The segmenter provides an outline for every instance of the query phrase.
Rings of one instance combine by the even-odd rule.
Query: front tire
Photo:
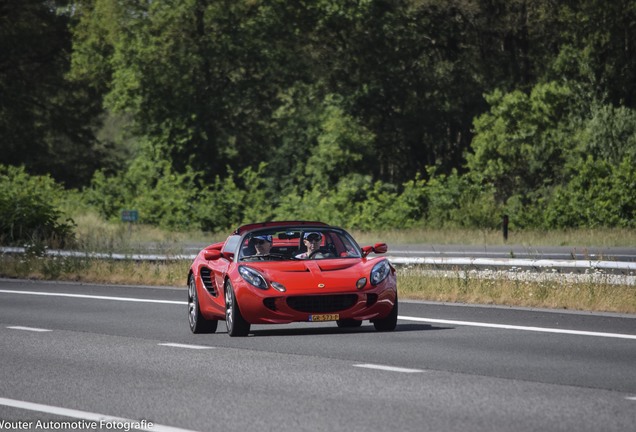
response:
[[[231,284],[228,280],[225,285],[226,321],[227,332],[230,337],[243,337],[248,335],[251,325],[243,317],[240,311],[238,303]]]
[[[377,331],[386,332],[395,330],[397,324],[398,310],[398,299],[396,294],[395,302],[393,307],[391,311],[387,317],[381,319],[377,319],[373,320],[374,326]]]
[[[201,314],[195,280],[193,274],[190,274],[188,281],[188,301],[189,323],[191,331],[196,334],[203,333],[213,333],[217,330],[218,320],[208,320]]]

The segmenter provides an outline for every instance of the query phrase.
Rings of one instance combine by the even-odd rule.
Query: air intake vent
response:
[[[378,295],[373,293],[369,293],[367,296],[367,307],[371,306],[377,302],[378,296]]]
[[[203,266],[200,271],[200,275],[204,286],[210,294],[216,297],[218,293],[217,294],[216,285],[211,274],[211,270]]]
[[[276,302],[276,298],[271,297],[267,298],[266,298],[263,300],[264,306],[273,311],[275,311],[277,310],[275,302]]]
[[[294,296],[286,298],[288,306],[295,310],[302,312],[317,313],[326,313],[344,310],[351,307],[357,302],[358,296],[355,294],[348,294],[344,295],[305,296]]]

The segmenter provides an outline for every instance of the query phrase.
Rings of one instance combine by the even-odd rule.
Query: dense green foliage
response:
[[[88,183],[97,167],[119,167],[123,159],[113,151],[113,143],[95,140],[94,132],[102,115],[100,96],[90,88],[66,79],[72,50],[72,42],[69,24],[73,21],[61,9],[56,13],[55,3],[61,8],[67,1],[18,0],[3,0],[0,5],[0,144],[0,163],[18,166],[25,165],[32,174],[50,174],[70,187],[79,187]]]
[[[63,189],[48,176],[30,176],[21,168],[0,166],[0,244],[37,245],[49,244],[55,246],[63,246],[73,241],[73,222],[69,220],[61,221],[63,215],[59,209],[61,200],[64,193]]]
[[[178,229],[220,230],[244,222],[269,219],[319,219],[353,228],[369,229],[418,225],[496,228],[507,213],[514,228],[556,228],[602,226],[636,227],[636,3],[632,1],[570,0],[322,0],[291,2],[284,0],[46,0],[11,0],[0,6],[0,138],[0,164],[23,166],[32,174],[48,173],[68,187],[82,188],[83,201],[109,219],[118,219],[122,209],[138,209],[142,222]]]

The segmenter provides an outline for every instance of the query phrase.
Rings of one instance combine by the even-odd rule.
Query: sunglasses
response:
[[[315,242],[320,241],[322,237],[317,235],[311,235],[306,238],[306,239],[311,242]]]
[[[254,244],[257,245],[262,245],[267,242],[268,243],[270,243],[265,240],[259,239],[255,240],[254,239]]]

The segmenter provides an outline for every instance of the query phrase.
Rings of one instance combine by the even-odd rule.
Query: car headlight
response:
[[[389,264],[387,260],[382,260],[374,266],[370,274],[370,281],[373,286],[377,285],[383,281],[389,274],[391,270]]]
[[[257,271],[249,267],[245,266],[239,266],[238,270],[240,275],[249,283],[254,286],[260,289],[264,290],[268,289],[268,285],[264,277]]]

